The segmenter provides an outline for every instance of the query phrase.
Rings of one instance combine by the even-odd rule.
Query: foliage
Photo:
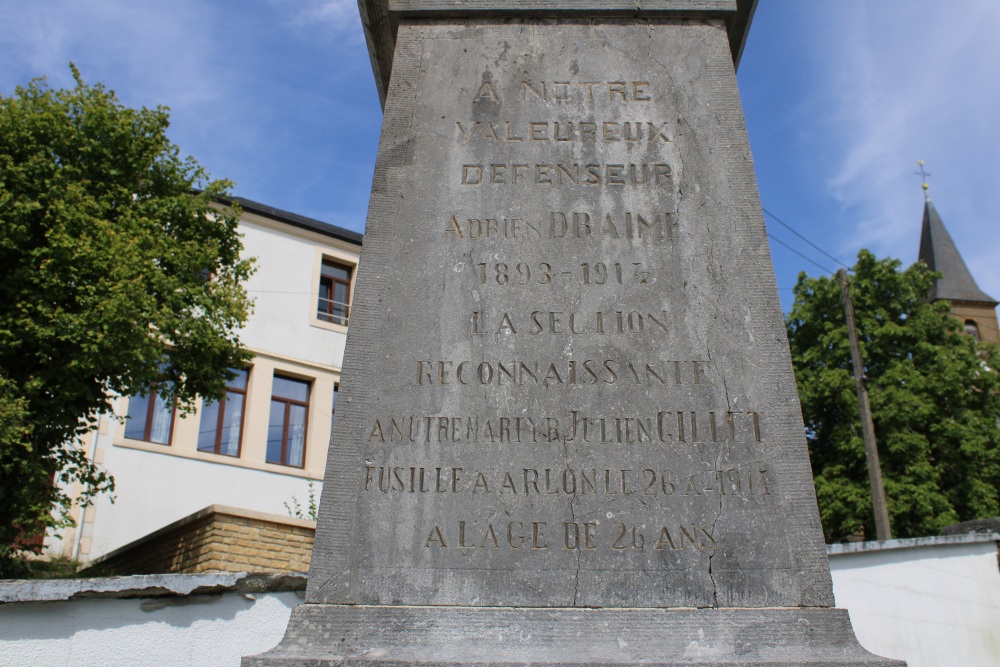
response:
[[[292,496],[291,501],[282,503],[289,515],[296,518],[317,521],[318,517],[318,500],[314,484],[311,480],[308,484],[308,495],[305,509],[302,507],[296,496]]]
[[[73,65],[74,88],[53,90],[40,78],[0,99],[0,545],[11,547],[18,538],[68,521],[68,489],[79,482],[84,503],[114,486],[109,476],[92,464],[75,438],[91,429],[98,414],[111,412],[113,394],[131,395],[154,387],[185,410],[191,410],[195,397],[221,398],[230,367],[246,364],[251,355],[239,345],[238,330],[248,315],[249,301],[241,284],[252,272],[252,261],[240,259],[239,210],[211,208],[211,200],[224,196],[230,183],[210,180],[202,168],[167,140],[168,109],[127,109],[104,85],[86,85]]]
[[[926,298],[936,277],[921,262],[901,271],[898,259],[879,260],[863,249],[854,268],[851,288],[892,528],[895,538],[938,534],[942,527],[955,522],[1000,514],[1000,427],[1000,378],[994,370],[1000,362],[995,345],[980,345],[962,333],[962,323],[949,315],[949,302],[930,303]],[[803,411],[822,522],[828,542],[842,540],[858,531],[874,537],[874,523],[863,442],[839,281],[836,277],[811,278],[802,273],[794,289],[795,301],[786,323]]]
[[[6,545],[0,545],[0,579],[69,579],[77,577],[82,564],[75,560],[68,557],[28,557],[24,550]]]
[[[82,566],[80,562],[68,557],[54,557],[50,558],[40,557],[26,561],[29,571],[24,578],[35,579],[69,579],[76,578]]]

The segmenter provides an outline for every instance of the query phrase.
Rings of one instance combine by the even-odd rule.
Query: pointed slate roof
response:
[[[956,301],[979,302],[995,306],[999,303],[980,289],[959,252],[929,197],[925,204],[919,254],[919,259],[923,260],[931,270],[940,272],[942,276],[932,289],[931,298]]]

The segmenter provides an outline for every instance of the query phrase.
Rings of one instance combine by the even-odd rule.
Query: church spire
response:
[[[931,174],[926,172],[924,168],[926,162],[922,160],[918,160],[917,162],[920,168],[920,172],[914,172],[921,177],[922,181],[922,187],[926,201],[930,201],[929,190],[929,185],[926,180]]]
[[[940,272],[942,276],[932,289],[931,296],[933,300],[944,299],[954,301],[986,304],[993,308],[999,303],[980,289],[950,236],[927,192],[926,182],[924,182],[925,203],[919,253],[919,259],[923,260],[931,270]]]

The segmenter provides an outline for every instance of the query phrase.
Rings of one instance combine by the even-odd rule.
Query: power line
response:
[[[763,212],[787,229],[816,250],[846,269],[850,270],[850,267],[845,264],[837,258],[824,250],[801,234],[774,214],[765,208],[762,208]]]
[[[795,249],[793,247],[782,241],[769,232],[766,234],[770,239],[807,261],[815,265],[824,271],[831,274],[835,272],[834,271],[822,265]]]

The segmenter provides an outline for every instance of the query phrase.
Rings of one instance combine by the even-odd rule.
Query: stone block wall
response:
[[[219,572],[305,572],[309,568],[316,524],[311,521],[217,505],[212,505],[118,549],[94,561],[80,574],[91,575],[118,575]]]

